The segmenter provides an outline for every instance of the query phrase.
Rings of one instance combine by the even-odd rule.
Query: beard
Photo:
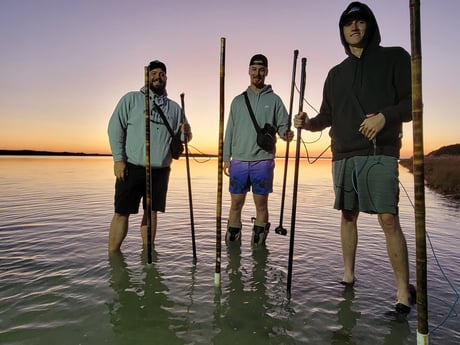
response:
[[[255,87],[260,88],[264,86],[264,79],[259,77],[255,77],[257,78],[252,78],[251,82]]]
[[[165,92],[165,88],[166,84],[163,80],[155,80],[150,83],[150,88],[154,93],[158,94],[162,94]]]

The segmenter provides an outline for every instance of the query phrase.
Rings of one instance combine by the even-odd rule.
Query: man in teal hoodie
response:
[[[109,236],[109,252],[119,251],[122,243],[128,232],[128,222],[130,214],[137,214],[141,197],[143,200],[144,214],[141,227],[142,243],[147,244],[147,233],[145,207],[146,185],[145,171],[146,159],[145,134],[145,93],[149,92],[150,102],[150,140],[151,146],[150,161],[151,165],[152,213],[151,223],[152,227],[152,243],[154,243],[157,225],[157,211],[164,212],[166,204],[166,196],[172,159],[170,145],[172,138],[159,112],[158,107],[162,110],[172,130],[176,133],[182,129],[188,140],[191,140],[191,129],[178,104],[167,97],[166,86],[167,77],[165,63],[156,60],[149,63],[149,91],[142,87],[140,91],[131,91],[124,95],[118,103],[110,119],[108,127],[108,133],[114,164],[114,173],[116,178],[115,195],[115,212],[111,222]]]
[[[250,85],[244,93],[235,97],[232,102],[226,128],[223,153],[224,169],[225,174],[230,177],[229,188],[231,199],[226,237],[227,244],[234,242],[240,242],[242,225],[241,220],[241,214],[247,192],[252,188],[253,198],[256,210],[251,243],[255,246],[264,245],[269,231],[268,196],[272,191],[274,167],[275,149],[267,151],[257,144],[257,132],[250,115],[250,106],[259,127],[263,128],[268,123],[274,128],[274,136],[278,133],[283,140],[292,140],[293,134],[289,127],[289,117],[281,98],[273,92],[271,85],[265,85],[265,78],[268,73],[268,60],[263,54],[257,54],[252,57],[249,64]]]
[[[311,119],[304,113],[298,114],[293,121],[295,127],[317,132],[330,126],[335,198],[334,208],[341,210],[341,234],[344,268],[342,284],[352,286],[355,281],[355,257],[358,239],[357,230],[357,221],[359,212],[377,214],[379,223],[385,235],[387,251],[395,276],[397,291],[396,312],[403,314],[409,313],[414,291],[409,282],[408,253],[405,237],[400,226],[398,211],[399,194],[398,163],[402,133],[402,123],[411,121],[411,72],[410,55],[401,47],[380,47],[380,32],[374,15],[368,6],[359,2],[352,2],[341,15],[339,23],[340,37],[348,57],[338,65],[331,69],[324,84],[323,99],[319,115]]]

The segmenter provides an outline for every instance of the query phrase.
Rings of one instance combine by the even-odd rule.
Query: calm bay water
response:
[[[243,236],[241,248],[228,251],[223,242],[222,251],[221,288],[214,288],[217,161],[191,162],[194,215],[198,262],[193,266],[185,160],[174,161],[166,213],[160,215],[153,264],[146,266],[139,233],[140,215],[131,216],[130,230],[122,248],[122,254],[109,258],[107,254],[108,227],[112,216],[114,182],[111,157],[4,157],[0,160],[0,344],[253,344],[392,344],[416,344],[417,322],[416,307],[405,322],[396,322],[384,314],[393,308],[395,297],[393,277],[386,255],[383,235],[374,216],[360,215],[360,237],[357,260],[357,283],[353,289],[345,290],[339,283],[342,273],[341,253],[338,233],[339,213],[331,208],[333,198],[329,161],[320,161],[311,166],[301,161],[297,206],[294,261],[291,300],[286,299],[287,264],[289,237],[275,234],[274,229],[279,225],[281,190],[284,161],[277,161],[274,193],[270,197],[270,214],[272,226],[266,249],[253,251],[250,246],[251,218],[256,214],[249,194],[243,213]],[[460,344],[460,323],[456,314],[460,307],[455,307],[450,317],[444,321],[458,296],[459,286],[460,205],[426,189],[426,227],[434,249],[428,248],[428,269],[430,344]],[[401,190],[401,221],[408,241],[412,282],[415,282],[415,237],[413,208],[409,199],[413,197],[413,177],[402,167],[400,179],[408,194]],[[290,162],[283,225],[289,231],[291,219],[293,162]],[[227,178],[224,176],[222,220],[224,230],[229,202]]]

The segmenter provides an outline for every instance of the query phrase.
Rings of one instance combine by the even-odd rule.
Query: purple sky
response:
[[[2,48],[0,70],[0,149],[27,149],[109,153],[106,130],[108,120],[120,97],[126,92],[139,89],[143,83],[143,66],[157,57],[168,66],[168,94],[179,103],[179,94],[185,92],[186,111],[194,132],[193,145],[205,152],[217,150],[219,99],[219,67],[220,37],[226,37],[226,116],[232,98],[248,86],[247,64],[254,53],[264,53],[269,59],[269,73],[267,80],[288,106],[293,50],[298,48],[300,57],[307,57],[307,77],[306,98],[316,109],[320,106],[323,83],[329,69],[346,58],[338,36],[338,18],[349,2],[338,0],[318,1],[298,0],[230,1],[208,0],[180,1],[111,0],[1,0],[0,5],[0,44]],[[424,140],[426,153],[443,146],[460,142],[460,118],[457,113],[460,106],[460,70],[456,64],[460,55],[454,25],[460,11],[460,0],[424,0],[421,5],[424,117]],[[410,27],[409,0],[366,1],[377,17],[384,46],[400,45],[410,52]],[[403,156],[412,156],[412,124],[406,124]],[[330,143],[326,130],[318,143],[308,145],[311,152],[320,152]],[[304,140],[313,141],[319,135],[302,133]],[[305,105],[304,109],[314,116],[314,111]],[[295,96],[294,111],[299,103]]]

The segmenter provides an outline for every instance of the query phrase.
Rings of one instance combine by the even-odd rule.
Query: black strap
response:
[[[173,131],[162,110],[155,102],[153,102],[164,123],[167,128],[169,132],[171,137],[174,137],[174,131]]]
[[[242,94],[244,95],[247,107],[252,120],[257,133],[261,133],[261,129],[257,122],[255,118],[255,116],[251,107],[248,96],[246,91]]]

